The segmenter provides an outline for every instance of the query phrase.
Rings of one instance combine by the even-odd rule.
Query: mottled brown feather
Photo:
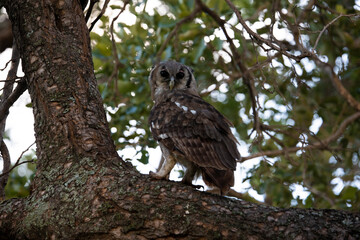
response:
[[[155,140],[159,141],[172,151],[176,149],[183,154],[186,159],[193,162],[202,169],[204,181],[209,185],[213,185],[225,189],[233,185],[234,178],[233,173],[236,167],[236,160],[241,157],[237,149],[236,140],[229,128],[233,125],[211,105],[199,97],[188,93],[180,90],[169,92],[156,102],[151,111],[149,119],[151,130]]]

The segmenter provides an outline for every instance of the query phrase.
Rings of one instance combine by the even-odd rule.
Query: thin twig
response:
[[[1,177],[6,174],[10,172],[15,168],[25,163],[31,163],[29,162],[33,163],[34,162],[33,158],[32,160],[28,160],[21,162],[20,161],[23,156],[35,143],[35,142],[31,144],[28,148],[23,151],[19,157],[14,165],[7,171],[3,171],[1,175],[0,173],[0,177]]]
[[[325,192],[320,191],[313,187],[311,185],[308,180],[306,175],[307,169],[307,160],[306,157],[303,161],[304,164],[303,169],[302,175],[303,181],[304,186],[312,193],[324,199],[330,203],[331,207],[335,206],[335,204],[334,200],[329,197]]]
[[[331,21],[322,29],[315,42],[314,46],[312,50],[312,53],[315,53],[315,51],[319,42],[320,39],[323,34],[327,28],[339,19],[339,18],[344,17],[350,17],[357,16],[360,14],[340,14],[340,15],[336,17]]]
[[[0,71],[3,71],[7,68],[8,64],[12,62],[13,60],[12,59],[7,62],[6,63],[4,67],[5,68],[1,68]]]
[[[112,50],[115,63],[114,69],[109,79],[110,80],[112,79],[117,75],[119,67],[122,67],[122,65],[119,60],[117,52],[116,44],[114,34],[114,23],[123,12],[124,12],[126,7],[129,2],[130,1],[124,1],[124,4],[122,8],[118,14],[112,21],[110,26],[110,30],[112,43]]]
[[[15,76],[14,78],[4,80],[0,80],[0,82],[16,82],[14,83],[18,82],[15,80],[20,79],[22,78],[20,77]]]
[[[194,19],[197,14],[200,10],[197,5],[194,10],[186,17],[177,22],[173,30],[170,32],[165,40],[158,51],[156,57],[156,63],[160,62],[161,56],[169,42],[176,34],[181,25]]]
[[[287,51],[283,49],[279,46],[274,44],[271,40],[263,38],[258,34],[253,31],[246,23],[242,17],[240,12],[230,0],[225,0],[229,6],[234,12],[238,19],[240,24],[241,24],[250,36],[256,41],[260,43],[264,43],[272,49],[280,52],[284,55],[298,62],[303,58],[309,55],[308,51],[304,48],[303,51],[301,55],[296,55],[296,56],[291,54]]]

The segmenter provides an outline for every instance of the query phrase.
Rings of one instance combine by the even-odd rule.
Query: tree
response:
[[[358,29],[349,23],[356,20],[355,3],[315,3],[311,1],[305,6],[257,3],[245,9],[245,2],[217,1],[188,1],[177,6],[176,1],[167,1],[166,5],[169,15],[147,14],[141,2],[130,4],[129,8],[135,14],[143,14],[133,26],[121,25],[119,31],[115,33],[112,20],[109,37],[93,34],[96,76],[100,81],[109,78],[113,81],[103,81],[99,86],[106,105],[119,110],[111,113],[110,125],[118,130],[111,135],[94,73],[88,30],[79,1],[56,1],[4,0],[0,5],[5,7],[12,23],[14,39],[22,61],[25,76],[2,102],[1,111],[6,111],[14,96],[18,96],[26,86],[30,94],[34,113],[37,154],[36,174],[32,184],[31,194],[26,198],[5,200],[0,205],[0,238],[33,239],[43,238],[88,239],[201,238],[256,239],[319,239],[359,239],[359,214],[340,210],[284,209],[221,197],[198,191],[175,182],[151,180],[148,176],[139,174],[130,163],[124,161],[118,156],[112,137],[120,145],[125,143],[118,140],[133,116],[140,116],[134,125],[145,130],[141,140],[131,141],[144,146],[154,144],[148,140],[146,122],[149,100],[145,101],[146,77],[151,60],[173,56],[178,60],[186,62],[185,58],[194,61],[200,85],[213,81],[216,90],[205,89],[202,94],[210,99],[222,100],[224,88],[229,92],[223,101],[212,102],[233,121],[241,139],[252,135],[254,153],[243,160],[258,156],[279,156],[272,166],[265,160],[255,167],[250,178],[255,189],[267,192],[267,201],[279,206],[288,204],[289,187],[278,188],[280,184],[303,181],[312,193],[313,207],[341,207],[341,196],[334,196],[326,189],[319,190],[315,183],[321,178],[321,188],[328,187],[328,172],[334,168],[329,162],[329,152],[333,153],[337,168],[344,165],[344,171],[358,164],[357,131],[360,105],[356,97],[356,41]],[[254,32],[244,20],[243,15],[256,19],[263,13],[271,22]],[[266,116],[266,111],[282,112],[265,104],[270,99],[281,105],[291,107],[284,117]],[[273,33],[279,23],[285,24],[294,37],[292,41],[277,39]],[[309,129],[315,114],[327,121],[315,135]],[[338,55],[344,51],[351,60],[341,69],[341,63],[333,64]],[[322,36],[338,25],[343,24],[344,31],[331,35],[322,43]],[[327,55],[328,61],[315,51],[318,47],[330,47],[335,49]],[[354,209],[358,205],[357,194],[343,200]],[[303,39],[300,29],[317,33],[314,39]],[[333,40],[345,33],[348,42],[334,46]],[[305,71],[304,58],[316,64],[311,71]],[[238,114],[244,109],[250,120],[241,121]],[[340,93],[329,92],[328,78]],[[347,175],[352,180],[359,176],[356,169]],[[303,22],[303,18],[319,20],[313,25]],[[264,68],[268,63],[279,64],[276,68]],[[223,33],[224,40],[214,35],[217,30]],[[316,170],[323,167],[330,169],[325,173]],[[131,131],[126,140],[137,137]],[[6,83],[13,83],[17,78],[9,78]],[[263,104],[258,92],[262,92],[264,99]],[[120,12],[130,3],[124,2]],[[317,97],[309,98],[315,90]],[[314,6],[320,10],[310,11]],[[122,95],[117,97],[112,91]]]

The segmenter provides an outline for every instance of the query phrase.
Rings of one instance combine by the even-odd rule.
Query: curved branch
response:
[[[313,48],[312,53],[314,53],[317,47],[319,41],[322,35],[328,27],[339,19],[339,18],[344,17],[351,17],[360,15],[358,14],[347,14],[349,15],[340,14],[340,15],[336,17],[325,26],[324,27],[321,31],[316,40]]]
[[[347,101],[349,105],[358,111],[360,111],[360,104],[349,92],[343,85],[337,74],[334,71],[332,66],[328,63],[323,62],[314,54],[312,54],[316,62],[318,62],[318,64],[322,65],[324,70],[329,76],[333,84],[341,96]]]
[[[6,100],[2,102],[2,103],[0,106],[0,122],[3,121],[7,114],[9,110],[9,109],[15,102],[25,91],[27,88],[27,84],[25,78],[22,78],[18,83],[18,84],[14,90]]]
[[[103,15],[104,14],[108,4],[111,1],[109,0],[105,0],[103,7],[100,13],[96,18],[91,24],[90,29],[89,27],[89,32],[91,32],[91,31],[95,25],[96,23]],[[89,3],[92,4],[92,3],[93,2]],[[94,3],[96,2],[95,0]]]
[[[0,99],[0,107],[2,108],[7,106],[4,105],[8,104],[8,97],[12,95],[13,87],[13,86],[17,77],[16,76],[17,71],[19,64],[20,58],[20,54],[16,45],[16,42],[14,37],[12,54],[11,61],[11,66],[9,71],[4,85],[3,92]],[[1,114],[0,127],[0,143],[2,142],[5,129],[6,119],[8,114],[7,113],[7,109],[6,112]],[[8,109],[11,105],[7,108]]]
[[[91,15],[93,8],[95,4],[96,3],[100,1],[98,0],[91,0],[90,3],[89,7],[86,14],[85,20],[87,23]]]
[[[323,33],[329,26],[342,17],[351,17],[360,15],[356,13],[357,14],[340,15],[335,18],[324,27],[317,38],[312,52],[307,51],[305,48],[301,47],[302,55],[298,56],[294,56],[285,51],[279,47],[273,44],[270,40],[262,38],[262,37],[250,29],[245,22],[241,16],[240,12],[230,0],[225,0],[231,9],[233,10],[241,24],[248,33],[249,35],[253,37],[256,41],[264,43],[273,49],[278,51],[288,57],[298,61],[305,57],[310,57],[314,59],[318,63],[325,67],[326,72],[328,72],[334,85],[338,91],[347,101],[350,105],[358,111],[360,111],[360,103],[353,98],[352,96],[344,87],[336,74],[330,64],[322,62],[314,52],[321,37]]]
[[[7,176],[9,172],[10,172],[17,167],[25,163],[32,163],[35,161],[33,160],[29,160],[21,162],[20,161],[23,156],[35,143],[35,142],[33,143],[26,149],[22,152],[16,162],[12,167],[7,169],[8,170],[3,169],[2,173],[0,174],[0,178],[4,177],[2,176]]]
[[[131,1],[127,0],[122,4],[124,4],[122,8],[118,14],[112,21],[110,27],[110,32],[111,36],[112,46],[113,57],[115,62],[113,71],[109,78],[109,82],[113,79],[118,75],[118,71],[120,67],[124,67],[125,66],[121,63],[120,62],[117,52],[116,44],[114,34],[114,24],[115,22],[122,13],[124,12],[127,5]],[[115,79],[114,83],[115,85],[115,89],[118,89],[118,87],[116,79]],[[118,91],[115,91],[115,96],[117,92]]]
[[[6,79],[0,101],[0,150],[2,158],[4,162],[3,170],[3,174],[0,175],[0,200],[5,197],[5,187],[7,183],[8,179],[8,173],[11,169],[9,171],[10,165],[10,155],[7,147],[3,139],[5,129],[6,119],[8,115],[8,110],[16,100],[22,93],[26,88],[22,91],[23,84],[19,83],[14,92],[13,90],[13,86],[17,77],[16,76],[19,64],[20,58],[20,54],[16,44],[15,38],[13,38],[13,46],[12,53],[11,66]]]
[[[285,154],[292,153],[296,152],[300,150],[319,149],[326,149],[329,144],[334,141],[338,139],[344,132],[346,128],[346,127],[359,118],[360,118],[360,112],[357,112],[352,115],[348,117],[342,122],[337,130],[331,135],[327,138],[319,141],[310,145],[309,145],[302,147],[294,147],[286,148],[278,150],[261,152],[246,157],[242,157],[241,162],[258,157],[262,157],[265,156],[270,157],[274,157],[279,156]]]
[[[186,17],[177,22],[174,28],[169,34],[166,39],[161,46],[157,53],[156,58],[156,63],[160,62],[161,56],[161,55],[164,51],[170,40],[174,37],[181,25],[194,19],[197,14],[200,10],[197,5],[194,10]]]
[[[278,46],[274,44],[271,40],[263,38],[258,34],[253,31],[246,23],[242,17],[240,12],[230,0],[225,0],[229,6],[234,12],[238,19],[240,23],[251,37],[258,42],[264,43],[265,44],[271,48],[275,50],[280,52],[286,56],[298,62],[299,61],[310,54],[306,49],[303,49],[302,55],[296,56],[291,54],[285,50]]]

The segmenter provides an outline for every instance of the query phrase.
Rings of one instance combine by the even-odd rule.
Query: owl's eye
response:
[[[178,79],[182,79],[183,78],[185,74],[182,72],[178,72],[176,75],[177,80]]]
[[[160,74],[162,77],[166,78],[170,75],[169,74],[167,71],[163,70],[160,72]]]

